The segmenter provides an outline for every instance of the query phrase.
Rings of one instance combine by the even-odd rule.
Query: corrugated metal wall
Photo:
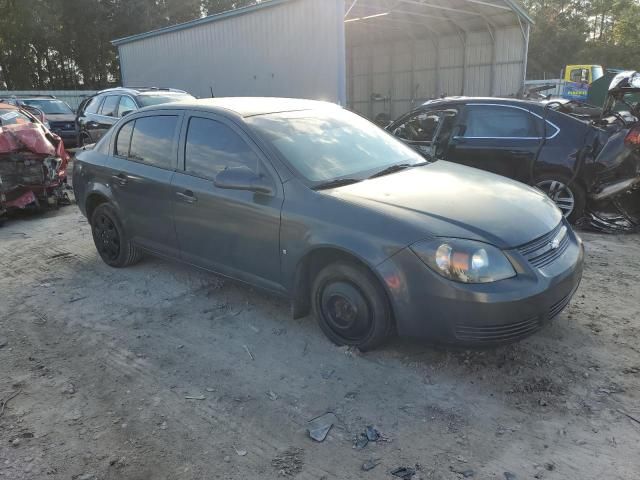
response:
[[[98,92],[91,90],[49,90],[27,91],[12,91],[0,90],[0,97],[22,96],[39,95],[52,95],[70,105],[72,109],[76,110],[81,101],[86,98],[93,95]]]
[[[173,31],[123,44],[119,46],[124,85],[170,87],[184,89],[199,97],[220,96],[278,96],[323,99],[337,102],[345,95],[344,36],[342,21],[344,14],[344,0],[306,0],[288,2],[184,29]]]
[[[526,54],[524,35],[519,26],[493,30],[493,35],[488,30],[468,33],[464,42],[464,36],[453,35],[436,38],[359,46],[351,46],[347,43],[347,61],[348,77],[347,82],[349,105],[357,111],[372,118],[381,113],[386,113],[395,118],[427,100],[442,95],[493,96],[506,96],[516,94],[523,85]]]

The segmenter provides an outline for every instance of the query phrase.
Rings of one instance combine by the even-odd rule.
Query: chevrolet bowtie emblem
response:
[[[549,244],[550,249],[555,250],[559,248],[562,242],[566,236],[567,234],[567,227],[563,226],[560,231],[556,236]]]

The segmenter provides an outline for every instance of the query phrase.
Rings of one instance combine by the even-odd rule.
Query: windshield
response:
[[[417,165],[426,162],[423,158],[408,146],[367,120],[353,113],[338,108],[332,109],[271,114],[249,118],[248,122],[270,143],[274,146],[295,170],[310,182],[325,182],[340,178],[353,177],[364,179],[370,172],[399,164]]]
[[[6,109],[0,108],[0,126],[3,126],[17,124],[22,124],[31,123],[31,119],[27,116],[22,113],[18,110],[14,109]]]
[[[151,95],[141,95],[137,98],[142,107],[150,106],[168,103],[172,103],[181,101],[194,99],[194,97],[190,95],[186,94],[168,94],[160,95],[155,94]]]
[[[20,102],[29,106],[34,107],[40,110],[45,114],[53,115],[58,114],[73,114],[72,109],[64,102],[60,100],[54,99],[25,99]]]

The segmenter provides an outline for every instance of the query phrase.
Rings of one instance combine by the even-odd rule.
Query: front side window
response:
[[[421,112],[413,115],[393,131],[394,135],[405,140],[415,142],[431,142],[436,134],[441,118],[439,112]]]
[[[527,111],[522,109],[505,106],[470,105],[467,112],[466,125],[464,136],[466,138],[534,138],[538,137],[532,115]]]
[[[116,116],[120,97],[111,95],[106,97],[101,109],[101,115],[105,116],[114,117]]]
[[[157,116],[143,117],[135,120],[128,157],[133,160],[161,168],[168,169],[174,169],[175,152],[174,149],[175,135],[178,122],[178,116],[162,116]]]
[[[361,180],[375,171],[400,164],[414,165],[423,164],[425,159],[406,144],[389,133],[358,115],[339,108],[332,107],[296,112],[277,113],[252,117],[247,120],[254,130],[275,148],[297,173],[310,182],[321,183],[344,178],[354,178]]]
[[[138,108],[135,102],[131,97],[127,96],[122,96],[119,103],[117,116],[122,117],[137,110]]]
[[[208,119],[193,117],[189,123],[185,148],[185,171],[190,174],[204,178],[213,179],[222,171],[228,168],[244,166],[258,174],[259,159],[256,154],[247,143],[230,127],[220,122]]]

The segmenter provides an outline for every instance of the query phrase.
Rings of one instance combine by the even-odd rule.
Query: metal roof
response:
[[[465,34],[471,32],[493,30],[508,27],[518,27],[525,32],[528,26],[534,23],[532,19],[517,0],[347,0],[345,23],[348,33],[355,37],[362,36],[364,40],[381,37],[403,36],[414,38]]]
[[[417,37],[435,35],[458,34],[468,32],[512,26],[519,26],[524,29],[524,24],[533,24],[533,20],[517,0],[345,0],[345,25],[350,33],[366,30],[369,37],[371,29],[402,32],[406,35]],[[246,14],[278,5],[299,0],[264,0],[254,5],[225,12],[176,25],[114,40],[111,42],[115,47],[144,39],[219,21]]]

